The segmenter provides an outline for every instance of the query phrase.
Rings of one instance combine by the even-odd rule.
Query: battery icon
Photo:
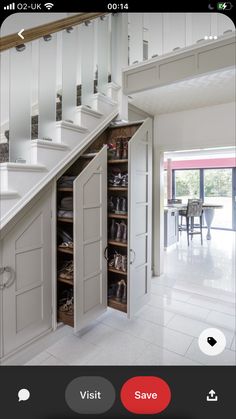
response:
[[[218,2],[217,5],[217,10],[221,11],[230,10],[231,10],[233,6],[231,2]]]

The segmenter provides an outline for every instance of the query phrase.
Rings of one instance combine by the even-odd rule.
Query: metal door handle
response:
[[[104,257],[108,262],[108,253],[107,255],[108,250],[108,246],[107,245],[104,251]]]
[[[136,254],[134,250],[132,249],[130,249],[130,254],[133,253],[133,260],[130,259],[130,264],[133,264],[134,263],[136,258]]]
[[[8,273],[10,274],[8,280],[4,283],[0,283],[0,290],[3,290],[5,288],[9,288],[14,282],[16,278],[15,273],[11,267],[5,266],[7,267],[4,267],[0,268],[0,275],[4,274],[4,272]]]

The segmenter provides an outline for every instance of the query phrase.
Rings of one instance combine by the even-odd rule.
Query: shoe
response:
[[[122,179],[120,185],[120,186],[124,187],[128,187],[128,174],[124,174],[122,177]]]
[[[121,242],[123,243],[127,243],[127,226],[125,222],[123,220],[120,224],[121,230],[122,228],[122,233]]]
[[[111,213],[115,212],[115,206],[113,201],[113,197],[112,196],[108,198],[108,212]]]
[[[109,234],[110,240],[113,240],[114,242],[116,235],[116,226],[115,219],[112,219],[111,226],[110,225],[110,230]]]
[[[116,222],[117,229],[116,234],[115,241],[120,242],[121,242],[122,236],[122,226],[121,224],[123,223]]]
[[[121,140],[118,136],[116,139],[116,150],[115,159],[120,160],[122,156],[122,153]]]
[[[120,270],[124,271],[122,272],[127,272],[127,256],[122,255],[121,258],[121,263]]]
[[[66,261],[68,262],[64,263],[60,270],[58,272],[60,278],[63,279],[69,280],[73,280],[73,274],[74,276],[73,269],[73,261]]]
[[[123,304],[127,304],[127,285],[124,279],[123,279],[119,282],[122,282],[123,292],[122,294],[121,301]]]
[[[123,288],[122,284],[122,280],[117,283],[117,288],[115,298],[116,301],[121,301],[122,295],[122,288]]]
[[[121,203],[120,208],[120,213],[122,214],[126,214],[127,212],[127,199],[125,197],[121,197],[120,199]]]
[[[128,157],[128,139],[124,139],[123,142],[122,158],[122,159],[126,159],[127,161]]]
[[[115,257],[114,264],[114,268],[118,270],[121,270],[122,262],[122,255],[118,254],[116,254]]]
[[[120,214],[120,204],[121,200],[120,202],[120,197],[116,197],[115,200],[115,207],[114,211],[116,214]]]

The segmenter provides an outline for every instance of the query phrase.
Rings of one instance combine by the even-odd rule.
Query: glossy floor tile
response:
[[[165,253],[165,271],[163,275],[152,279],[151,296],[149,303],[139,311],[133,319],[129,320],[125,313],[110,309],[95,322],[92,327],[79,337],[74,335],[72,328],[66,327],[61,329],[56,340],[44,342],[38,344],[39,351],[28,351],[24,357],[19,357],[19,364],[34,365],[231,365],[235,363],[235,340],[234,335],[235,313],[235,267],[234,244],[235,234],[231,232],[212,230],[212,241],[204,240],[203,246],[194,238],[189,248],[183,232],[179,243],[168,249]],[[198,338],[200,333],[208,327],[218,328],[225,334],[227,345],[226,350],[215,358],[203,354],[198,345]],[[29,362],[23,361],[27,355]]]

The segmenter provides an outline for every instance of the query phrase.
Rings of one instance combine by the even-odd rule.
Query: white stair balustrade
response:
[[[10,80],[9,84],[10,90],[9,134],[9,159],[13,162],[20,158],[25,160],[28,163],[30,163],[30,151],[31,127],[31,97],[32,89],[31,91],[32,81],[32,46],[31,42],[10,50]]]
[[[78,27],[78,33],[79,31],[78,38],[79,46],[81,49],[80,56],[81,78],[81,105],[90,105],[91,99],[94,92],[95,65],[94,60],[94,42],[95,44],[94,35],[94,21],[89,21],[83,24]]]
[[[42,140],[46,138],[52,139],[55,137],[56,125],[56,77],[55,77],[57,69],[56,70],[57,46],[57,34],[47,35],[39,40],[39,65],[38,88],[38,111],[39,115],[38,132],[38,138]]]
[[[75,110],[77,103],[77,89],[76,85],[77,79],[77,28],[68,28],[62,32],[62,120],[68,120],[74,122],[74,116]]]
[[[10,104],[9,120],[4,122],[4,128],[9,122],[10,150],[10,162],[0,163],[0,228],[4,228],[64,167],[88,146],[91,142],[118,114],[118,94],[121,86],[114,82],[108,83],[108,73],[112,63],[108,62],[112,54],[108,53],[108,49],[111,45],[111,15],[108,19],[98,19],[96,23],[96,33],[97,39],[95,43],[95,25],[94,20],[54,34],[49,34],[35,41],[27,43],[19,48],[11,48],[7,53],[10,58],[10,68],[9,87],[5,97],[4,105],[8,106],[8,95]],[[95,66],[98,70],[98,92],[94,94]],[[118,47],[117,53],[121,54]]]
[[[108,62],[109,56],[108,54],[110,42],[109,29],[108,25],[109,21],[108,22],[108,17],[102,17],[95,22],[95,35],[97,55],[97,68],[98,72],[97,91],[100,93],[106,93],[106,89],[108,81]]]

